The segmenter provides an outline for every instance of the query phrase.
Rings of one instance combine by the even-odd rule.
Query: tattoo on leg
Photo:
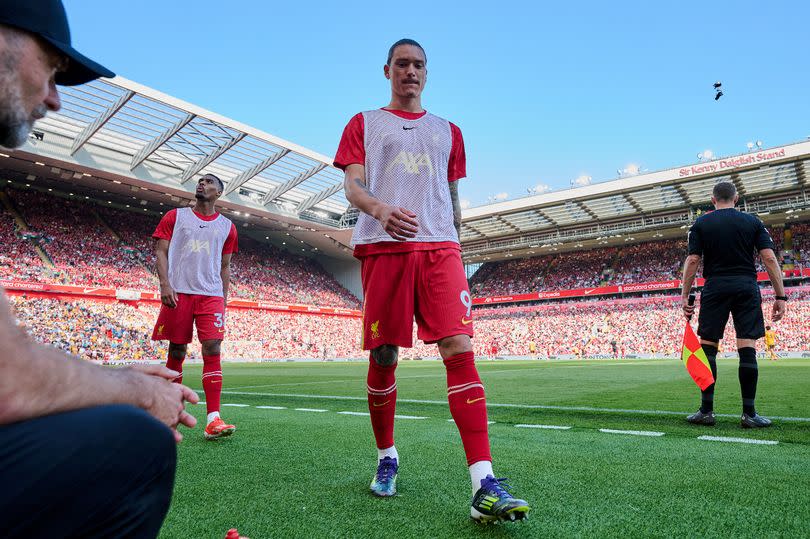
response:
[[[381,366],[391,366],[396,364],[398,359],[398,346],[392,345],[381,345],[371,351],[372,356],[376,363]]]
[[[169,348],[169,353],[173,358],[178,359],[182,359],[186,356],[187,350],[187,346],[178,344],[170,343]]]

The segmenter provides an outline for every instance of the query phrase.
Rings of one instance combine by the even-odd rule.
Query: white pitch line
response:
[[[342,411],[337,412],[337,413],[342,415],[363,416],[368,416],[371,414],[367,412]]]
[[[693,412],[683,411],[650,410],[632,409],[604,408],[584,406],[534,405],[529,404],[495,403],[488,402],[486,407],[497,408],[532,409],[543,410],[572,411],[580,411],[602,413],[617,413],[641,415],[652,415],[685,416]],[[324,395],[273,393],[238,391],[223,391],[222,394],[274,397],[315,399],[336,400],[367,401],[367,396],[358,397],[354,396]],[[447,406],[447,401],[412,399],[406,399],[398,398],[396,402],[403,403],[442,405]],[[768,416],[772,419],[791,422],[810,422],[810,417],[794,417]],[[739,414],[714,414],[718,417],[739,418]],[[197,393],[203,393],[199,389]]]
[[[496,423],[495,421],[491,421],[491,420],[486,423],[489,425],[491,425]],[[452,418],[447,420],[449,422],[454,422],[454,418],[453,420]]]
[[[247,407],[250,406],[246,404],[228,403],[224,403],[220,405],[224,407]]]
[[[599,429],[599,431],[604,433],[619,434],[633,435],[640,436],[647,436],[658,437],[666,435],[664,432],[650,431],[623,430],[607,429]]]
[[[261,409],[262,409],[283,410],[288,408],[281,406],[271,406],[268,405],[264,406],[256,406],[256,408]]]
[[[698,437],[699,440],[714,441],[722,442],[743,443],[765,445],[777,445],[779,441],[769,440],[749,439],[745,438],[729,437],[721,437],[704,435]]]
[[[572,428],[571,426],[546,425],[535,424],[516,424],[515,427],[520,428],[534,428],[541,429],[562,430],[568,430]]]
[[[421,420],[428,419],[427,417],[421,416],[400,415],[395,415],[394,417],[398,419],[408,419]]]
[[[329,411],[325,409],[320,409],[300,408],[296,408],[293,410],[297,411],[310,412],[315,412],[319,413],[325,412]]]
[[[246,389],[269,388],[276,387],[309,385],[330,384],[349,382],[357,382],[358,378],[350,379],[324,380],[301,382],[277,383],[259,385],[241,386],[230,386],[238,390]],[[532,371],[545,367],[545,363],[534,368],[518,368],[512,369],[490,370],[481,369],[481,374],[487,375],[494,374],[501,374],[522,371]],[[401,376],[397,376],[397,380],[409,379],[432,378],[447,378],[444,372],[439,374],[405,375]]]

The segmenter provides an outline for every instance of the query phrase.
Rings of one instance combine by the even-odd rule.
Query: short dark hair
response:
[[[222,180],[217,176],[211,173],[207,173],[202,176],[204,177],[210,177],[216,180],[218,184],[220,192],[224,191],[224,184]]]
[[[386,65],[390,66],[391,62],[395,49],[399,46],[406,45],[410,45],[418,47],[422,51],[425,58],[425,62],[427,62],[426,54],[424,48],[416,41],[412,39],[407,38],[403,38],[394,43],[390,48],[388,54]]]
[[[729,202],[733,200],[737,193],[737,189],[733,183],[729,181],[721,181],[716,184],[713,189],[713,195],[716,200],[720,202]]]

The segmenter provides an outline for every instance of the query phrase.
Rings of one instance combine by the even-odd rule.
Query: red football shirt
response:
[[[170,241],[172,237],[176,221],[176,209],[172,209],[165,214],[159,223],[152,237],[156,239],[162,239]],[[238,244],[237,229],[232,222],[230,232],[223,246],[222,254],[232,254],[238,252]],[[194,211],[195,216],[204,221],[213,221],[219,216],[219,212],[209,216],[206,216]]]
[[[353,164],[365,165],[364,119],[361,112],[353,116],[345,128],[333,164],[344,171],[348,165]],[[451,242],[402,242],[393,240],[379,243],[355,245],[354,256],[359,257],[377,254],[397,253],[448,248],[460,249],[459,243]],[[449,122],[451,130],[452,143],[448,166],[448,181],[452,182],[466,177],[466,157],[463,139],[460,129],[453,122]],[[425,115],[426,111],[416,113],[386,108],[386,110],[404,119],[413,120],[420,118]]]

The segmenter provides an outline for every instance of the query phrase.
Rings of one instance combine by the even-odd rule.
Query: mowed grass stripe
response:
[[[682,537],[695,535],[695,521],[682,516],[694,512],[695,500],[701,500],[700,511],[713,517],[700,522],[700,535],[708,537],[804,536],[810,516],[810,491],[799,487],[810,484],[810,447],[795,445],[764,446],[727,443],[708,444],[695,438],[664,437],[653,440],[632,436],[608,436],[590,429],[564,432],[498,427],[490,431],[496,474],[508,477],[514,494],[529,501],[534,510],[529,522],[490,528],[479,527],[469,521],[469,477],[458,433],[438,416],[431,421],[404,421],[398,424],[396,444],[402,458],[396,498],[381,500],[369,495],[368,487],[376,462],[373,436],[366,419],[335,421],[334,414],[274,414],[252,407],[231,409],[231,418],[240,427],[235,435],[215,443],[202,440],[201,428],[183,429],[186,439],[178,446],[177,487],[161,538],[218,537],[234,525],[249,537],[372,537],[379,535],[381,515],[398,538],[430,537],[492,539],[498,537],[636,537],[651,536]],[[211,468],[228,478],[228,488],[217,490],[217,505],[204,503],[211,495]],[[298,499],[296,507],[306,518],[306,525],[298,518],[290,518],[290,497],[280,496],[274,485],[286,485]],[[757,500],[757,512],[739,511],[740,500]],[[205,407],[189,407],[197,417],[205,417]],[[710,456],[711,466],[695,466]],[[442,500],[441,512],[429,500]],[[528,413],[522,423],[532,423]]]
[[[487,402],[487,408],[510,408],[530,410],[546,410],[570,412],[588,412],[614,414],[644,415],[659,416],[685,416],[693,412],[680,411],[608,408],[585,406],[572,406],[502,403],[495,403]],[[236,391],[227,390],[221,393],[229,395],[238,395],[285,398],[304,399],[367,401],[367,397],[361,397],[342,395],[328,395],[306,394],[276,393]],[[447,406],[447,401],[441,400],[410,399],[398,398],[396,403],[405,403]],[[787,417],[768,415],[770,419],[793,422],[810,422],[810,418],[802,417]],[[739,418],[739,414],[714,414],[718,417],[731,418]],[[197,393],[203,393],[199,389]]]

